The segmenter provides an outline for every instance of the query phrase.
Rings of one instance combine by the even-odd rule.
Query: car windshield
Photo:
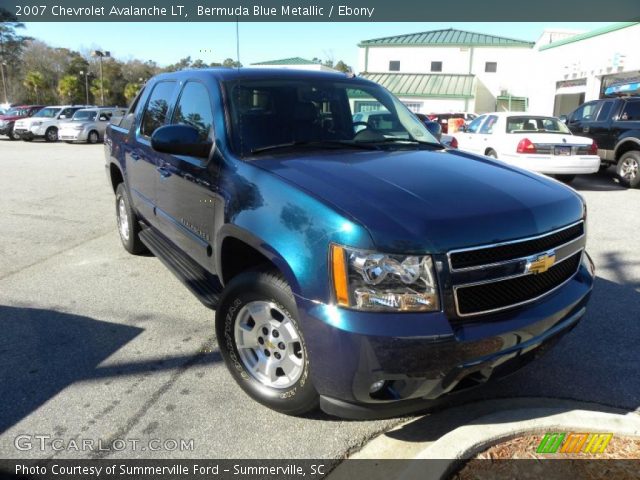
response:
[[[275,153],[292,149],[326,149],[359,148],[365,149],[428,148],[443,148],[415,116],[402,103],[381,87],[349,80],[304,80],[262,79],[258,80],[238,80],[227,82],[226,87],[231,108],[231,133],[233,149],[242,157],[267,152]]]
[[[44,108],[34,115],[34,117],[55,118],[57,115],[61,110],[60,108],[48,107]]]
[[[22,108],[15,108],[7,111],[4,115],[11,116],[26,116],[28,113],[28,109]]]
[[[72,121],[91,121],[95,120],[97,113],[97,111],[93,110],[79,110],[72,116]]]
[[[558,119],[553,117],[540,117],[518,116],[516,117],[508,117],[506,124],[506,133],[517,133],[536,132],[545,133],[568,134],[572,134],[565,124]]]

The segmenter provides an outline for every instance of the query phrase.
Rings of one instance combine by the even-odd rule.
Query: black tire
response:
[[[95,144],[98,143],[99,139],[99,135],[97,131],[93,130],[94,131],[90,131],[87,138],[87,143],[91,144]]]
[[[575,179],[576,175],[563,174],[561,175],[555,175],[555,178],[560,181],[566,184],[569,184]]]
[[[69,144],[73,144],[75,142],[71,141],[65,141],[65,143]]]
[[[23,141],[28,142],[30,142],[34,139],[30,137],[21,137]]]
[[[135,255],[147,252],[146,246],[139,239],[140,226],[136,215],[132,208],[128,193],[123,183],[120,183],[116,190],[116,199],[115,203],[118,232],[124,248],[130,253]],[[128,235],[125,235],[121,226],[121,222],[126,222]],[[123,210],[126,214],[126,219],[121,214],[121,201]]]
[[[237,276],[226,286],[216,313],[216,331],[219,347],[228,369],[234,379],[245,392],[256,401],[276,411],[289,415],[302,415],[317,409],[319,404],[319,396],[312,383],[309,373],[309,358],[301,329],[297,319],[297,309],[293,295],[288,284],[279,274],[269,271],[248,271]],[[242,319],[241,315],[248,304],[255,305],[259,303],[267,303],[273,305],[272,320],[284,315],[283,321],[291,322],[297,331],[300,340],[294,348],[290,343],[283,352],[289,352],[296,348],[301,360],[301,369],[295,382],[283,388],[276,388],[261,381],[252,373],[248,369],[238,350],[235,329],[236,323]],[[256,328],[260,328],[255,335],[264,335],[261,325],[248,314],[249,319],[253,321]],[[269,344],[276,348],[269,340],[263,340],[257,350],[267,349]],[[252,350],[254,357],[258,359],[256,352]]]
[[[494,149],[490,149],[486,152],[486,156],[496,159],[498,158],[497,154]]]
[[[8,134],[9,139],[13,141],[20,140],[21,137],[16,133],[14,132],[13,128],[11,128]]]
[[[616,173],[622,184],[629,188],[640,188],[640,151],[634,151],[625,152],[620,158],[616,166]]]
[[[46,130],[45,135],[45,141],[50,143],[59,141],[58,140],[58,129],[55,127],[50,127]]]

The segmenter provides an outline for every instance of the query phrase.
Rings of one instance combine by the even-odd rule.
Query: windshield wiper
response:
[[[413,139],[409,139],[400,137],[387,137],[380,140],[376,140],[368,142],[363,142],[361,143],[368,144],[391,143],[417,145],[423,146],[427,146],[436,149],[442,149],[446,148],[440,143],[436,142],[431,142],[421,141]]]
[[[269,151],[298,147],[327,148],[334,149],[348,148],[370,150],[378,150],[379,148],[373,144],[360,143],[344,140],[325,140],[321,141],[297,141],[280,144],[266,146],[252,149],[251,154],[257,154]]]

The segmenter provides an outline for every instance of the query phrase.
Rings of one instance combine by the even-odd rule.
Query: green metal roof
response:
[[[454,29],[450,28],[416,33],[365,40],[359,43],[359,47],[372,46],[473,46],[513,47],[512,46],[533,48],[534,42],[526,41],[474,32]]]
[[[640,22],[622,22],[609,25],[587,32],[579,34],[544,45],[539,48],[540,51],[549,49],[575,42],[594,37],[611,32],[639,24]]]
[[[448,98],[473,98],[474,75],[454,74],[419,74],[397,73],[364,73],[361,76],[380,84],[397,96],[433,97]]]
[[[316,65],[319,63],[299,57],[292,57],[290,58],[253,63],[252,65]]]

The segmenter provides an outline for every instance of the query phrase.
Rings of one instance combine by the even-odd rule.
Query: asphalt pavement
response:
[[[151,256],[132,257],[122,249],[115,226],[114,198],[105,176],[103,146],[13,142],[0,138],[0,399],[0,458],[341,458],[401,421],[342,421],[319,413],[307,418],[294,418],[275,413],[250,400],[231,379],[222,362],[213,333],[214,313],[202,306],[158,260]],[[640,190],[623,190],[610,173],[578,178],[574,186],[588,202],[588,249],[596,264],[598,277],[587,315],[577,327],[541,359],[489,389],[476,392],[467,399],[494,397],[541,397],[573,399],[636,411],[640,403],[640,383],[637,376],[640,330]],[[83,442],[93,443],[94,449],[68,447]],[[428,421],[428,417],[414,417],[415,425]]]

